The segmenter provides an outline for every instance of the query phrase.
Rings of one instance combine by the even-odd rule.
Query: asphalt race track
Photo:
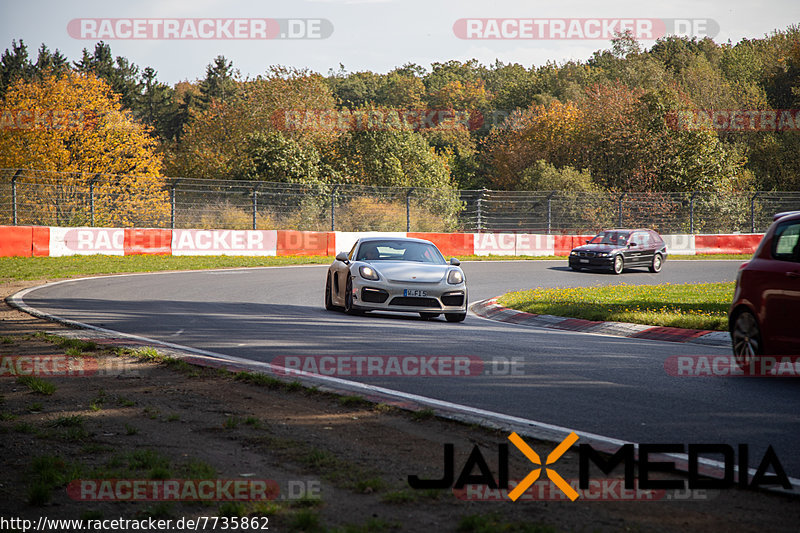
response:
[[[269,362],[277,356],[368,355],[473,356],[485,361],[523,358],[522,374],[494,373],[465,377],[433,377],[351,378],[357,381],[560,426],[633,442],[749,444],[752,462],[758,461],[771,443],[790,477],[800,477],[800,385],[790,378],[685,378],[668,376],[663,361],[673,355],[729,354],[729,348],[584,334],[494,322],[470,314],[464,323],[446,323],[442,317],[427,322],[414,315],[371,315],[360,317],[325,311],[322,305],[325,274],[324,265],[103,277],[69,282],[34,290],[24,297],[26,304],[40,311],[101,327],[237,357]],[[590,286],[595,284],[733,281],[741,261],[671,260],[658,276],[641,269],[618,276],[603,273],[571,272],[564,261],[490,262],[464,263],[471,303],[512,290],[541,286]]]

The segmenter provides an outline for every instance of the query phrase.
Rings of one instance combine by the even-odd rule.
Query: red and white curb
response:
[[[676,342],[684,342],[714,346],[730,346],[730,337],[727,332],[654,326],[610,321],[593,321],[584,319],[570,318],[541,314],[533,314],[504,307],[497,303],[499,296],[474,303],[470,310],[480,317],[507,323],[579,332],[632,338]]]

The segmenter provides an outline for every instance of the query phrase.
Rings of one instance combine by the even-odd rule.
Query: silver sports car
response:
[[[325,307],[329,310],[340,308],[351,314],[359,314],[368,311],[416,312],[426,319],[436,317],[443,313],[449,322],[459,322],[465,320],[467,309],[467,290],[465,277],[458,260],[452,257],[448,263],[434,244],[427,240],[408,238],[366,237],[358,239],[349,253],[340,252],[328,270],[325,292]]]

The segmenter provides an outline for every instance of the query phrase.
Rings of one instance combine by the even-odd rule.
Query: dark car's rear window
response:
[[[656,232],[651,230],[647,233],[649,233],[651,238],[651,243],[655,245],[660,245],[664,242],[660,235]]]

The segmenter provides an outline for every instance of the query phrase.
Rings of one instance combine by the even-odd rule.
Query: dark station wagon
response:
[[[666,244],[658,233],[649,229],[613,229],[602,231],[584,245],[572,250],[569,257],[569,266],[574,270],[579,271],[583,269],[598,269],[609,270],[616,274],[621,274],[625,268],[645,267],[654,273],[660,272],[667,256]]]

